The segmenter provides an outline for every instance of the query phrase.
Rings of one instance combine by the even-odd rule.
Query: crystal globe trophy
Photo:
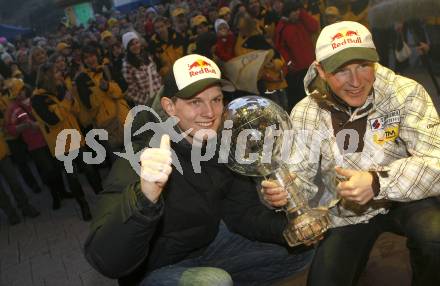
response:
[[[283,233],[286,240],[290,246],[311,242],[325,233],[329,225],[329,218],[326,210],[311,208],[302,192],[298,189],[283,157],[283,151],[293,144],[287,140],[288,131],[292,129],[290,119],[286,111],[269,99],[257,96],[246,96],[231,101],[226,107],[223,115],[224,125],[232,123],[231,129],[232,133],[227,165],[232,171],[248,176],[262,177],[275,181],[288,192],[287,204],[283,208],[288,219],[288,223]]]

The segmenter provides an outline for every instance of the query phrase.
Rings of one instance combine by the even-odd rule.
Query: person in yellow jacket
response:
[[[98,52],[97,48],[93,46],[85,46],[82,50],[82,58],[84,67],[82,71],[77,77],[75,81],[77,87],[79,98],[83,106],[88,110],[93,113],[93,127],[105,129],[109,134],[109,144],[111,149],[115,149],[123,147],[123,129],[125,121],[129,115],[129,107],[119,86],[116,82],[112,80],[110,70],[108,66],[99,64]]]
[[[187,43],[183,37],[172,29],[171,28],[167,18],[161,17],[157,17],[154,21],[154,27],[155,33],[149,42],[149,49],[155,60],[159,70],[159,74],[163,77],[165,77],[171,69],[175,61],[180,58],[184,56],[186,51]]]
[[[72,112],[73,104],[71,98],[65,97],[66,93],[63,84],[63,77],[59,72],[57,73],[54,64],[49,62],[40,67],[37,78],[37,87],[34,92],[31,100],[33,113],[42,131],[47,143],[52,156],[56,157],[63,154],[61,152],[65,154],[75,150],[69,150],[75,148],[70,137],[66,140],[64,148],[56,148],[58,134],[65,129],[76,129],[81,135],[79,150],[79,154],[73,162],[73,173],[66,172],[67,177],[70,188],[81,209],[82,216],[85,221],[90,220],[91,216],[87,202],[84,197],[84,193],[78,178],[80,169],[84,172],[95,193],[99,193],[102,189],[99,173],[90,165],[85,164],[82,160],[82,154],[85,147],[85,143],[78,122]]]
[[[93,121],[94,114],[88,109],[83,105],[79,98],[78,92],[76,86],[76,84],[74,80],[81,71],[79,70],[77,71],[71,70],[67,64],[65,56],[59,53],[54,53],[49,57],[48,62],[53,63],[56,70],[56,72],[60,73],[63,77],[64,85],[68,92],[73,101],[72,112],[74,114],[83,130],[87,131],[91,129]]]

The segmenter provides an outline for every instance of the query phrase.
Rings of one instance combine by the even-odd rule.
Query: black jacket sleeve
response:
[[[49,106],[56,103],[46,96],[42,95],[39,96],[36,96],[32,97],[31,103],[33,109],[36,113],[46,124],[50,125],[54,125],[59,124],[60,120],[57,115],[53,112],[49,110]]]
[[[75,80],[77,87],[79,98],[82,103],[86,108],[91,109],[91,102],[90,98],[92,94],[91,89],[90,91],[90,86],[93,86],[93,82],[92,84],[90,78],[86,73],[82,72],[77,76]]]
[[[238,233],[248,238],[248,239],[280,244],[287,245],[282,234],[287,222],[285,214],[280,212],[276,212],[263,205],[259,197],[254,183],[249,177],[245,177],[237,174],[231,174],[234,178],[232,184],[229,188],[225,199],[223,203],[223,218],[229,229],[234,232]]]
[[[139,178],[125,159],[119,159],[114,165],[108,176],[109,180],[105,183],[104,192],[100,194],[97,212],[91,225],[90,233],[85,243],[85,255],[90,264],[102,274],[111,278],[118,278],[126,276],[132,272],[144,261],[148,254],[150,241],[155,231],[158,222],[163,214],[163,200],[153,204],[141,193]]]

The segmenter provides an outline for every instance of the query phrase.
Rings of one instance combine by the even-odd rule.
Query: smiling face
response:
[[[375,74],[374,63],[363,60],[355,60],[347,63],[337,69],[332,73],[326,72],[323,69],[319,64],[317,67],[318,73],[323,80],[327,82],[332,91],[341,99],[351,107],[360,107],[365,103],[372,89],[375,79]]]
[[[135,38],[129,42],[129,51],[135,55],[139,55],[141,51],[141,44],[139,40]]]
[[[197,95],[189,99],[182,99],[178,98],[175,100],[165,97],[160,100],[164,109],[170,116],[175,116],[180,119],[178,125],[183,132],[192,128],[192,131],[186,139],[191,143],[195,140],[194,136],[197,131],[213,131],[217,132],[221,123],[221,118],[223,110],[223,95],[220,86],[211,86],[206,89]],[[204,141],[211,138],[203,138]]]

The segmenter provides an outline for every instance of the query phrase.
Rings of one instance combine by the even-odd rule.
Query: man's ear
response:
[[[160,102],[163,109],[169,116],[174,116],[175,114],[175,105],[173,101],[170,98],[166,97],[162,97]]]
[[[324,70],[321,65],[320,65],[317,61],[315,66],[318,73],[321,79],[323,79],[325,82],[326,78],[326,74]]]

